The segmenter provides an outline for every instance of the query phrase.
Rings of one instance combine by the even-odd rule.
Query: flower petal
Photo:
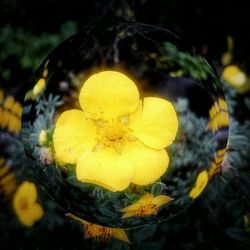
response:
[[[121,212],[125,213],[130,212],[135,212],[140,208],[140,204],[137,202],[135,203],[130,205],[122,209],[121,208]]]
[[[171,197],[163,195],[158,195],[160,196],[156,196],[153,200],[153,204],[158,205],[156,206],[161,206],[171,201],[172,200],[173,200]]]
[[[35,202],[31,208],[28,213],[30,217],[31,218],[32,218],[34,222],[42,218],[44,214],[43,208],[42,208],[40,204],[36,203]]]
[[[178,122],[177,115],[172,104],[164,99],[160,98],[152,97],[144,98],[142,113],[133,115],[131,117],[131,127],[133,131],[134,136],[144,143],[146,145],[155,149],[162,149],[172,143],[176,136],[177,131],[178,127]]]
[[[137,212],[137,211],[139,208],[138,209],[131,211],[133,210],[126,212],[125,211],[121,218],[122,219],[128,218],[131,217],[136,216]]]
[[[70,163],[76,163],[80,155],[85,152],[93,149],[95,145],[96,129],[95,124],[90,120],[85,117],[83,112],[79,110],[71,110],[63,112],[56,122],[56,124],[53,136],[53,140],[55,151],[56,157],[59,162]]]
[[[131,142],[124,146],[122,153],[129,159],[134,170],[133,176],[131,182],[138,185],[147,185],[153,183],[163,175],[167,169],[169,161],[168,154],[164,149],[160,150],[156,150],[148,147],[139,141],[134,141],[136,142]]]
[[[31,204],[35,202],[37,198],[37,192],[35,184],[27,181],[24,181],[19,187],[17,191],[14,195],[13,203],[15,208],[19,207],[22,200],[24,200],[28,203],[26,204]]]
[[[152,203],[153,198],[154,198],[152,194],[148,192],[146,192],[138,201],[139,204],[143,205]]]
[[[19,212],[18,217],[19,221],[24,225],[28,227],[32,227],[36,221],[40,220],[43,217],[44,213],[43,209],[42,208],[38,203],[34,203],[34,204],[27,209],[28,210],[21,211]]]
[[[105,148],[97,151],[87,153],[81,156],[77,162],[76,173],[78,181],[86,182],[96,184],[112,191],[121,191],[127,188],[131,181],[133,174],[133,168],[129,158],[125,155],[119,154],[112,148]]]
[[[195,185],[191,191],[190,190],[189,197],[193,199],[194,199],[200,195],[207,185],[209,180],[209,176],[207,171],[205,170],[201,172],[200,173],[197,178],[196,181]]]
[[[136,108],[139,102],[139,93],[137,88],[134,82],[129,78],[125,75],[121,73],[113,71],[105,71],[92,75],[84,84],[81,90],[79,98],[82,109],[88,114],[90,118],[95,119],[101,119],[106,120],[115,119],[120,116],[126,115],[132,113]]]
[[[129,244],[131,244],[131,242],[130,242],[126,233],[123,229],[119,229],[113,228],[112,227],[113,237],[125,242]]]

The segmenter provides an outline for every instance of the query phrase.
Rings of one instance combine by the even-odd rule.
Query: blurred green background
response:
[[[110,23],[120,21],[137,21],[157,25],[171,30],[191,44],[210,61],[220,76],[223,68],[221,57],[228,49],[227,36],[232,37],[234,42],[232,64],[238,65],[248,77],[250,70],[250,38],[249,34],[250,16],[246,1],[214,1],[146,0],[121,0],[117,1],[89,0],[75,0],[70,1],[48,0],[30,1],[26,0],[0,0],[0,87],[8,94],[14,95],[17,100],[22,101],[25,91],[32,82],[32,78],[36,69],[49,52],[69,36],[85,28],[104,23]],[[128,245],[115,239],[108,242],[102,243],[84,239],[81,226],[65,218],[63,212],[50,201],[45,202],[46,215],[39,224],[31,229],[24,229],[13,216],[9,204],[1,203],[0,212],[0,249],[172,249],[250,249],[250,159],[249,155],[250,103],[249,92],[240,93],[231,85],[223,82],[230,106],[232,142],[230,169],[209,186],[208,190],[186,210],[173,219],[159,225],[149,226],[127,232],[132,244]]]

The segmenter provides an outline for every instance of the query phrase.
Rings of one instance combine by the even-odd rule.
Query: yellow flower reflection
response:
[[[196,180],[195,186],[193,188],[190,192],[189,195],[190,198],[194,199],[199,196],[204,189],[207,185],[209,179],[208,172],[205,170],[201,172],[198,176]]]
[[[178,127],[178,122],[176,113],[172,104],[164,99],[153,97],[148,97],[144,98],[143,103],[139,98],[139,92],[134,82],[124,74],[113,71],[103,71],[88,78],[81,90],[79,99],[82,110],[72,109],[61,114],[56,123],[53,140],[56,156],[59,162],[76,164],[76,175],[78,180],[99,185],[113,191],[121,191],[127,188],[131,182],[138,185],[147,185],[154,182],[164,174],[168,166],[169,160],[165,147],[171,144],[175,138]]]
[[[75,220],[75,221],[79,221],[84,227],[84,238],[87,239],[92,238],[98,241],[107,241],[113,238],[116,238],[127,243],[131,243],[130,242],[125,231],[123,229],[119,229],[115,228],[104,227],[100,225],[87,222],[88,221],[83,220],[76,216],[70,213],[67,214],[67,216]]]
[[[225,67],[222,73],[223,79],[230,85],[236,89],[236,91],[242,94],[250,90],[250,82],[248,76],[236,65],[230,65],[226,67]]]
[[[135,203],[121,210],[124,214],[123,214],[122,218],[125,218],[135,216],[139,216],[143,217],[146,216],[156,215],[160,207],[161,206],[171,201],[173,199],[169,197],[170,196],[160,195],[155,197],[150,193],[147,192],[144,196],[143,196]]]
[[[31,227],[37,221],[41,219],[44,213],[42,207],[36,202],[37,198],[37,191],[35,185],[30,182],[26,181],[21,184],[16,192],[13,197],[13,207],[16,214],[20,222],[24,225],[28,227]]]

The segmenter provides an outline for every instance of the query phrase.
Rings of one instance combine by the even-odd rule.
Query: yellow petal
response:
[[[19,117],[21,117],[22,109],[22,107],[19,102],[15,102],[15,103],[12,108],[12,112],[18,116]]]
[[[69,110],[62,113],[56,122],[55,130],[53,136],[53,140],[56,156],[59,162],[70,163],[76,163],[78,158],[85,152],[93,149],[95,145],[96,128],[93,122],[89,120],[85,117],[83,112],[79,110]]]
[[[169,163],[168,153],[164,149],[160,150],[156,150],[148,147],[143,144],[139,141],[135,142],[131,142],[124,146],[123,151],[122,149],[122,154],[126,155],[130,162],[133,167],[134,171],[131,182],[138,185],[147,185],[152,183],[159,179],[166,171]]]
[[[36,201],[37,197],[37,192],[36,187],[33,183],[26,181],[20,185],[18,189],[14,195],[13,202],[14,208],[18,208],[20,205],[20,201],[24,200],[29,204],[33,203]]]
[[[94,119],[101,119],[106,120],[115,119],[120,116],[126,115],[132,113],[136,108],[139,102],[139,93],[137,88],[134,82],[125,75],[121,73],[113,71],[104,71],[99,73],[92,75],[84,84],[81,90],[79,100],[80,100],[80,104],[83,110],[88,113],[89,116]]]
[[[19,221],[24,225],[28,227],[32,227],[36,221],[40,220],[44,214],[44,212],[42,208],[39,204],[35,203],[26,210],[21,211],[17,214],[18,216]]]
[[[142,205],[149,204],[152,202],[154,197],[153,196],[151,193],[148,192],[144,194],[138,201],[138,203]]]
[[[140,208],[140,204],[137,202],[133,204],[126,207],[121,210],[121,212],[126,213],[131,213],[135,212]]]
[[[193,199],[194,199],[200,195],[206,186],[208,182],[209,179],[208,172],[205,170],[203,171],[198,175],[195,185],[191,191],[190,190],[189,196]]]
[[[5,99],[3,107],[4,105],[5,108],[10,110],[10,108],[11,110],[15,102],[13,96],[9,96]]]
[[[126,233],[123,229],[117,229],[113,228],[112,230],[113,234],[113,237],[125,242],[130,244],[132,242],[130,242]]]
[[[24,225],[28,227],[32,227],[34,223],[34,220],[33,219],[27,211],[25,211],[21,213],[16,215],[18,215],[18,217],[19,221]]]
[[[153,204],[158,205],[156,206],[161,206],[171,201],[172,199],[171,197],[163,195],[158,195],[160,196],[156,196],[153,200]]]
[[[44,78],[40,78],[42,79],[39,79],[33,88],[33,96],[35,97],[45,88],[46,82]]]
[[[144,143],[146,145],[153,148],[158,149],[162,149],[172,143],[176,136],[177,131],[178,127],[178,121],[176,113],[172,104],[164,99],[160,98],[148,97],[144,99],[143,108],[141,113],[131,117],[131,127],[133,131],[134,136]]]
[[[124,212],[124,213],[121,218],[122,219],[123,219],[135,216],[137,215],[137,210],[138,212],[139,206],[138,209],[132,211]]]
[[[133,167],[128,156],[123,154],[119,154],[112,148],[105,148],[100,150],[87,153],[81,156],[77,162],[76,173],[77,179],[83,182],[93,183],[108,189],[114,192],[117,191],[121,191],[127,188],[131,181],[133,174]]]
[[[44,212],[40,204],[36,203],[34,203],[31,207],[30,211],[29,212],[30,217],[34,219],[33,220],[34,222],[42,218],[44,214]]]
[[[2,128],[6,128],[8,126],[10,118],[11,113],[7,110],[6,109],[2,109],[2,117],[1,124],[0,124]]]

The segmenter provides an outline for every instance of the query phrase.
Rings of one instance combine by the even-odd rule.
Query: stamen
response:
[[[133,140],[131,134],[131,130],[129,127],[129,117],[127,116],[118,117],[116,121],[109,122],[101,120],[96,120],[95,122],[97,130],[97,143],[93,150],[98,151],[106,147],[114,148],[117,153],[120,154],[122,153],[122,146],[126,144],[129,141]]]

